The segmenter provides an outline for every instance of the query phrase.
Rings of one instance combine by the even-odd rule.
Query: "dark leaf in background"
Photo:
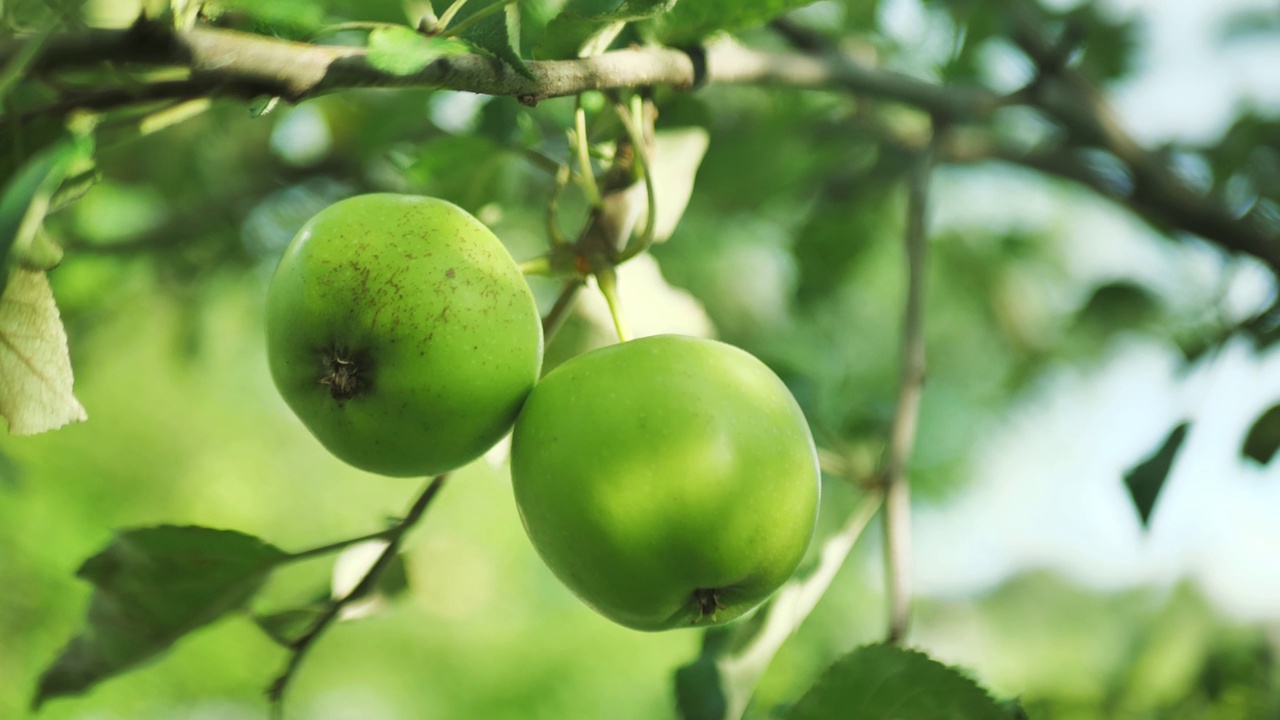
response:
[[[252,619],[263,632],[274,641],[285,648],[292,648],[293,644],[310,630],[325,612],[324,604],[317,603],[312,605],[264,614],[255,614]]]
[[[76,575],[94,584],[85,629],[64,648],[54,664],[43,673],[33,705],[37,707],[50,698],[80,693],[163,652],[184,635],[240,607],[257,591],[269,572],[289,555],[257,538],[239,532],[198,527],[163,526],[122,531],[108,547],[85,562]]]
[[[934,660],[920,652],[887,645],[869,645],[857,649],[831,666],[819,680],[785,717],[789,720],[978,720],[1008,720],[1017,716],[1014,712],[998,703],[983,689],[958,671]]]
[[[1273,405],[1255,420],[1244,441],[1241,451],[1242,455],[1251,459],[1263,465],[1267,465],[1272,460],[1280,446],[1280,405]]]
[[[1154,454],[1131,469],[1124,475],[1124,481],[1136,510],[1144,527],[1148,526],[1153,508],[1171,469],[1176,455],[1184,441],[1190,426],[1190,422],[1183,422],[1175,427],[1168,435],[1161,446]]]
[[[716,661],[717,657],[716,653],[708,650],[716,643],[713,629],[704,636],[703,650],[695,661],[676,670],[674,678],[677,709],[682,720],[723,720],[728,707],[720,671]]]
[[[825,300],[846,281],[862,253],[869,247],[898,210],[883,186],[865,175],[839,183],[829,184],[804,225],[800,228],[793,250],[800,278],[797,287],[797,299],[806,304]]]
[[[1075,316],[1075,327],[1107,337],[1117,331],[1139,327],[1159,317],[1160,311],[1160,302],[1151,291],[1134,282],[1126,280],[1119,280],[1103,284],[1095,288],[1092,294]]]

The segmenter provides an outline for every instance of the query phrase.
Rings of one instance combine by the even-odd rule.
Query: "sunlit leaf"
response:
[[[662,243],[673,234],[685,210],[692,195],[696,173],[709,145],[709,135],[704,129],[695,127],[660,131],[655,133],[652,160],[652,170],[655,189],[656,218],[654,240]]]
[[[222,24],[234,29],[250,31],[295,40],[308,40],[325,26],[325,5],[307,0],[221,0],[217,2],[206,2],[204,11],[206,15],[220,20]]]
[[[36,434],[86,419],[86,412],[73,393],[73,377],[67,345],[67,337],[47,279],[43,272],[20,268],[12,272],[8,286],[0,297],[0,414],[6,419],[10,433],[16,435]]]
[[[390,561],[378,577],[372,589],[365,595],[353,598],[343,609],[339,619],[350,620],[369,616],[385,610],[389,601],[407,591],[409,586],[405,560],[403,554],[397,553]],[[388,544],[384,541],[370,541],[355,545],[343,551],[335,561],[331,581],[331,594],[334,599],[344,598],[354,592],[372,568]]]
[[[289,555],[257,538],[239,532],[198,527],[162,526],[121,531],[109,546],[86,561],[76,575],[94,584],[85,629],[66,646],[41,678],[33,706],[39,707],[47,699],[80,693],[163,652],[184,635],[240,607],[257,591],[269,572]]]
[[[377,69],[396,75],[410,75],[420,71],[432,62],[442,57],[467,53],[466,43],[451,38],[439,37],[427,37],[407,27],[398,27],[374,29],[369,35],[367,60]]]
[[[651,167],[655,194],[656,214],[654,242],[664,242],[673,234],[687,206],[692,193],[696,174],[709,142],[709,135],[702,128],[683,128],[655,133]],[[643,233],[648,211],[647,192],[643,181],[638,181],[620,192],[611,193],[604,199],[605,213],[610,228],[609,233],[615,245],[621,247],[632,235]]]
[[[815,0],[686,0],[677,3],[671,11],[660,16],[653,23],[657,38],[667,44],[680,45],[699,41],[718,31],[732,32],[757,26],[790,10],[810,4]]]
[[[887,645],[872,645],[859,648],[832,665],[808,692],[785,716],[788,720],[962,720],[1009,720],[1014,714],[991,698],[989,694],[966,676],[920,652]]]
[[[1268,464],[1272,460],[1280,446],[1280,405],[1274,405],[1258,417],[1254,422],[1245,438],[1241,451],[1242,455],[1264,465]]]
[[[602,50],[616,35],[622,24],[627,22],[651,18],[671,9],[675,4],[674,0],[627,0],[612,11],[595,14],[566,11],[557,16],[550,22],[534,50],[535,57],[546,59],[563,59],[577,57],[584,46],[593,45]],[[601,36],[607,34],[607,39]]]
[[[1152,455],[1128,471],[1123,477],[1132,501],[1144,526],[1148,525],[1155,504],[1173,465],[1175,458],[1185,439],[1190,427],[1190,422],[1183,422],[1173,428],[1157,451]]]
[[[501,11],[490,14],[464,29],[458,36],[475,49],[498,58],[524,77],[534,79],[533,74],[521,58],[517,46],[519,38],[519,9],[513,2]]]

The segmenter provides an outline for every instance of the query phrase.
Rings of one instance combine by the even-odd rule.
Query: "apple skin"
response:
[[[509,430],[539,375],[543,345],[540,319],[529,287],[507,250],[484,225],[457,206],[439,199],[391,194],[369,194],[343,199],[312,217],[289,245],[271,280],[266,303],[267,348],[271,374],[283,398],[314,436],[334,455],[357,468],[388,476],[432,476],[461,466],[485,452]]]
[[[804,414],[782,381],[754,356],[737,348],[711,340],[667,335],[634,340],[577,356],[551,371],[534,389],[515,424],[511,464],[515,497],[529,539],[554,574],[585,603],[622,626],[649,631],[718,624],[734,620],[765,600],[793,574],[808,547],[816,522],[821,487],[815,449]]]

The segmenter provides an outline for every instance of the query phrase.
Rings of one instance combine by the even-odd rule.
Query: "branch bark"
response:
[[[982,123],[1000,108],[1015,103],[1028,103],[1068,129],[1074,146],[1093,146],[1105,150],[1131,169],[1134,189],[1122,197],[1098,187],[1087,172],[1055,173],[1100,191],[1166,230],[1195,234],[1229,251],[1255,256],[1280,276],[1280,233],[1273,227],[1229,214],[1219,201],[1182,185],[1158,155],[1144,148],[1126,133],[1098,90],[1075,70],[1059,67],[1051,44],[1030,20],[1020,37],[1026,52],[1043,65],[1045,76],[1026,92],[1004,97],[981,87],[946,86],[866,65],[831,47],[814,52],[759,51],[726,41],[705,48],[705,74],[687,52],[655,47],[618,50],[585,59],[528,62],[535,79],[524,78],[496,59],[472,55],[441,58],[413,74],[395,75],[372,65],[364,48],[297,43],[254,34],[202,27],[180,32],[145,22],[124,30],[89,30],[46,38],[28,69],[41,74],[107,63],[128,66],[185,68],[190,74],[184,79],[97,90],[28,112],[65,113],[78,107],[100,109],[187,98],[278,96],[293,102],[332,92],[359,87],[425,87],[517,97],[527,103],[594,90],[662,85],[687,89],[706,83],[744,84],[839,91],[899,102],[951,121]],[[26,38],[0,46],[0,67],[5,66],[37,40]],[[1036,169],[1037,155],[1029,155],[1019,163]],[[1059,169],[1079,164],[1054,162]]]
[[[707,48],[706,78],[698,78],[693,59],[683,51],[658,47],[617,50],[585,59],[527,62],[535,79],[524,78],[496,59],[474,55],[443,57],[415,73],[399,76],[371,65],[364,47],[309,45],[241,32],[199,27],[182,33],[143,24],[123,30],[94,30],[49,38],[30,68],[38,73],[110,62],[150,66],[188,67],[193,77],[192,95],[277,95],[294,102],[329,92],[360,87],[425,87],[518,97],[530,102],[594,90],[661,85],[690,89],[696,82],[755,84],[865,92],[915,105],[932,112],[962,117],[987,115],[1000,105],[1000,97],[986,90],[938,86],[900,73],[865,67],[848,58],[821,58],[798,53],[757,51],[727,41]],[[0,67],[19,55],[28,39],[0,47]]]

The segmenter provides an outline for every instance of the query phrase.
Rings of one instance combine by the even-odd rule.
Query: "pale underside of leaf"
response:
[[[73,394],[73,377],[67,345],[67,337],[45,273],[20,268],[13,271],[0,302],[0,414],[7,420],[10,433],[16,435],[37,434],[87,419],[86,411]]]

